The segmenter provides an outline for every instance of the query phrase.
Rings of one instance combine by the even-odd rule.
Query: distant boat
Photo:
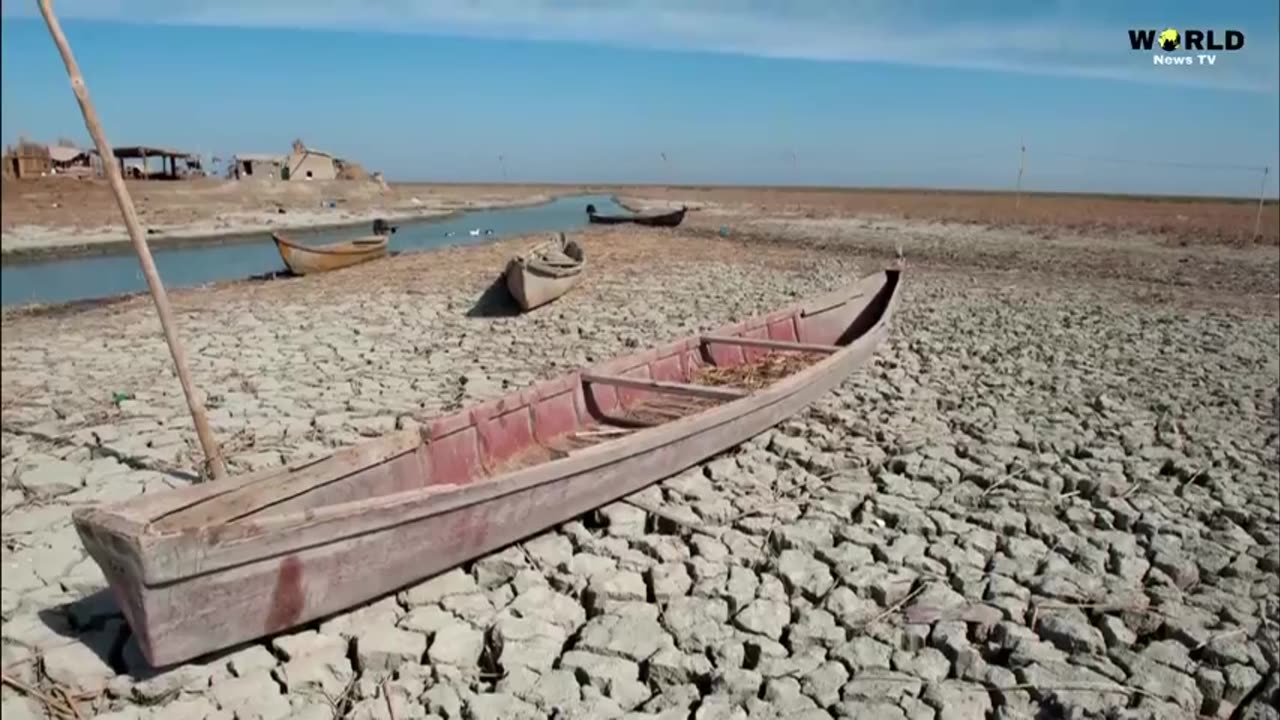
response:
[[[561,232],[557,238],[541,244],[520,255],[511,258],[505,270],[506,283],[509,291],[523,310],[527,311],[554,300],[572,289],[580,280],[585,264],[584,250],[578,242],[567,239]]]
[[[294,275],[304,275],[330,271],[366,262],[385,256],[387,251],[388,237],[384,235],[377,235],[327,244],[311,246],[299,244],[273,232],[272,237],[284,263]]]
[[[594,205],[588,204],[587,211],[589,222],[593,224],[611,225],[629,223],[645,226],[656,227],[676,227],[681,224],[687,211],[687,207],[682,206],[680,210],[667,213],[652,215],[635,215],[629,216],[607,215],[600,215],[596,214]]]
[[[469,231],[469,235],[472,236],[479,236],[482,232],[478,229],[473,229]]]

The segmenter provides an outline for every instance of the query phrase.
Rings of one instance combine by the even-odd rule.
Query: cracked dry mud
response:
[[[275,637],[162,671],[148,669],[68,522],[73,507],[183,485],[195,461],[193,434],[146,299],[84,311],[7,317],[3,345],[3,659],[5,676],[58,702],[65,690],[84,718],[212,720],[676,718],[1277,718],[1279,352],[1275,303],[1198,297],[1176,288],[1152,304],[1150,283],[1089,282],[1077,273],[978,275],[940,263],[910,273],[891,337],[869,365],[803,413],[733,450],[637,494],[638,504],[662,508],[662,518],[622,501],[360,608]],[[853,252],[685,238],[650,232],[590,234],[591,275],[578,291],[527,317],[466,316],[512,243],[388,260],[332,277],[174,293],[198,384],[207,390],[215,431],[238,471],[309,457],[586,362],[772,308],[880,266],[865,242]],[[4,720],[47,717],[45,703],[8,684],[1,691]],[[1031,239],[1005,233],[1008,267]],[[639,262],[663,256],[661,277]],[[876,241],[889,250],[901,239],[889,232]]]

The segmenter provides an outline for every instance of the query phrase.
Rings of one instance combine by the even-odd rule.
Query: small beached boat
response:
[[[568,373],[439,419],[309,461],[74,511],[73,521],[85,547],[103,572],[146,658],[155,666],[168,665],[294,627],[393,592],[631,494],[757,435],[826,394],[869,359],[887,335],[901,288],[901,269],[891,269],[778,311]]]
[[[303,245],[287,239],[279,233],[273,232],[272,237],[283,261],[293,274],[302,275],[329,271],[369,261],[385,256],[387,251],[388,239],[387,235],[373,235],[367,237],[321,245]]]
[[[560,297],[574,287],[580,279],[585,265],[584,250],[578,242],[567,239],[561,232],[558,237],[512,258],[505,269],[505,277],[508,290],[523,310],[528,311]]]
[[[675,227],[680,225],[687,211],[687,207],[683,207],[679,210],[667,213],[652,215],[635,215],[629,216],[607,215],[596,214],[594,205],[587,205],[587,211],[589,223],[611,225],[629,223],[654,227]]]

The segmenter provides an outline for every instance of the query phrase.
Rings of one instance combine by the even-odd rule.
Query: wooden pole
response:
[[[1025,142],[1020,141],[1020,161],[1016,184],[1015,206],[1015,210],[1020,207],[1021,184],[1025,168],[1025,163],[1026,149]]]
[[[1265,196],[1265,189],[1269,172],[1269,166],[1263,168],[1258,205],[1255,220],[1255,224],[1253,236],[1255,240],[1260,237],[1261,231],[1261,222]]]
[[[189,375],[185,353],[178,337],[174,317],[120,169],[113,162],[104,162],[104,169],[118,204],[157,309],[166,340],[203,450],[208,471],[215,480],[225,477],[226,469],[208,423],[205,410]],[[113,157],[113,152],[106,137],[69,44],[51,7],[51,0],[39,0],[40,11],[65,64],[72,88],[81,109],[86,126],[97,147],[99,155],[105,159]]]

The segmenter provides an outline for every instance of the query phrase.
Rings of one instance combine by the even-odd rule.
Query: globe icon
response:
[[[1159,44],[1164,51],[1169,52],[1176,50],[1179,46],[1180,42],[1180,36],[1177,30],[1169,28],[1161,32],[1158,38]]]

